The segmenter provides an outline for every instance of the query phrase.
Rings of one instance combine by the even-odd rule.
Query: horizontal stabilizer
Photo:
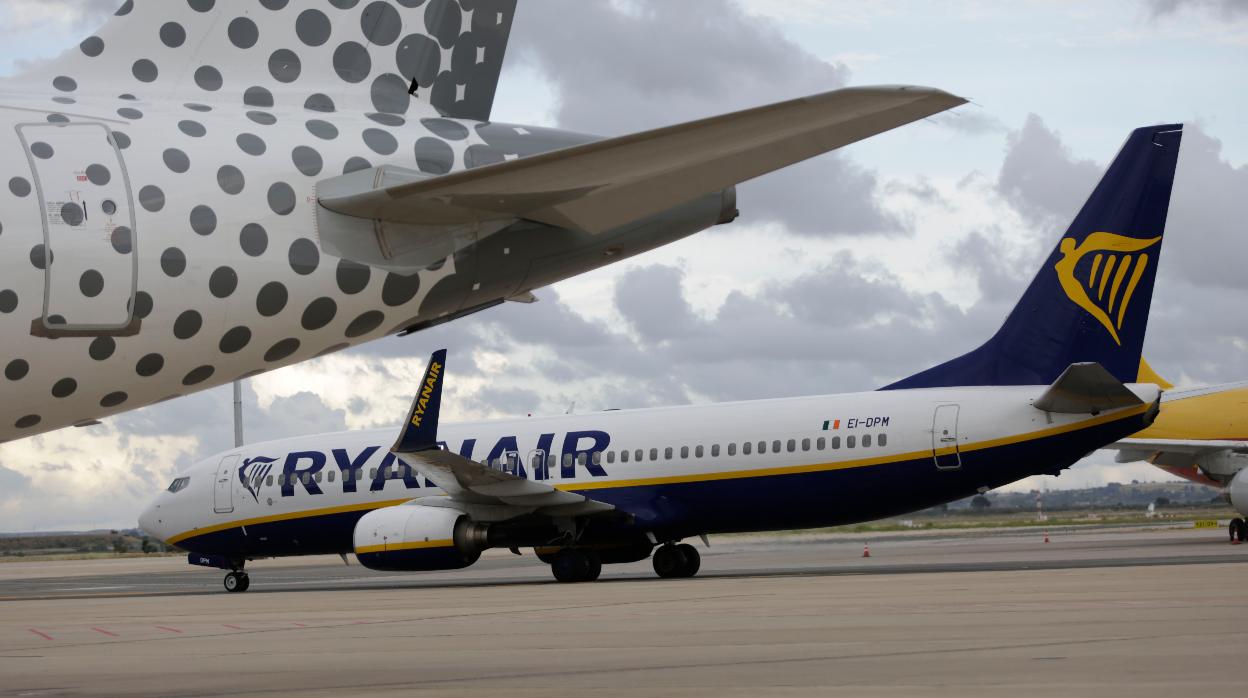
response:
[[[596,234],[661,212],[675,206],[965,103],[963,99],[936,89],[904,86],[851,88],[617,138],[613,138],[443,176],[348,195],[320,197],[320,204],[330,211],[358,218],[422,225],[457,225],[490,220],[522,218]]]
[[[1096,362],[1071,364],[1032,406],[1050,412],[1072,414],[1096,414],[1113,409],[1143,405],[1144,401]]]

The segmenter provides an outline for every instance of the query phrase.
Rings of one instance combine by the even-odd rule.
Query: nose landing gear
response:
[[[224,579],[224,587],[227,592],[234,593],[239,593],[247,591],[250,583],[248,574],[240,569],[227,573]]]

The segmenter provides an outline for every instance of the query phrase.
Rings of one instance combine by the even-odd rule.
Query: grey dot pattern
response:
[[[76,347],[81,360],[133,371],[151,387],[135,388],[62,375],[39,378],[42,395],[75,404],[76,420],[94,403],[111,411],[213,384],[246,370],[200,354],[198,344],[220,337],[219,353],[253,352],[272,364],[339,351],[403,318],[418,317],[418,304],[441,276],[455,273],[453,263],[436,264],[418,274],[395,274],[323,253],[307,218],[317,179],[388,164],[441,174],[466,166],[475,134],[457,118],[487,115],[513,9],[490,0],[329,0],[295,3],[284,0],[226,3],[209,0],[157,0],[123,4],[115,24],[82,41],[45,85],[50,100],[75,107],[74,113],[114,114],[135,124],[108,137],[125,154],[133,190],[117,195],[121,174],[108,157],[82,163],[76,170],[81,181],[98,190],[83,189],[83,205],[58,200],[55,211],[72,227],[106,219],[103,243],[118,254],[137,256],[139,289],[128,303],[148,342],[97,336]],[[116,292],[116,280],[101,270],[77,268],[69,279],[86,298]],[[0,284],[0,314],[39,313],[38,302]],[[6,419],[30,429],[63,419],[33,403],[23,412],[4,412]],[[202,238],[217,235],[219,229],[239,232],[228,258],[207,256]],[[41,273],[55,264],[50,250],[30,239],[17,250],[30,249],[28,273]],[[33,384],[26,356],[0,355],[7,372]],[[64,158],[56,138],[29,147],[34,160]],[[35,193],[29,176],[10,179],[9,194],[20,199]],[[512,146],[473,152],[472,163],[518,154]],[[166,120],[159,100],[175,94],[183,119]],[[110,102],[95,102],[101,73],[110,75]],[[218,322],[228,305],[235,327],[222,335]],[[73,123],[80,118],[50,112],[51,123]],[[420,88],[414,98],[407,93],[413,77]],[[275,182],[271,171],[284,167],[282,181]],[[130,230],[132,214],[140,236]]]

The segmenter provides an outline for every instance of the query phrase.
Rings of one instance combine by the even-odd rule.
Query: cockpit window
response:
[[[173,480],[173,481],[168,488],[167,491],[171,493],[175,493],[185,488],[189,485],[190,477],[180,477]]]

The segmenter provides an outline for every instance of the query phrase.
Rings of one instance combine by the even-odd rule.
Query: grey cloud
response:
[[[1007,153],[997,183],[998,191],[1021,213],[1037,226],[1065,224],[1073,219],[1101,176],[1103,167],[1091,161],[1073,159],[1057,133],[1047,128],[1039,116],[1031,113],[1020,131],[1008,136]]]
[[[513,58],[536,65],[556,86],[559,98],[556,114],[560,127],[591,133],[620,135],[836,89],[848,84],[848,70],[842,65],[825,62],[790,41],[769,20],[745,14],[736,4],[719,0],[683,0],[679,2],[614,2],[610,0],[550,0],[526,5],[518,15],[513,33]],[[801,236],[903,231],[901,222],[881,209],[876,198],[876,176],[837,154],[829,154],[745,184],[741,191],[741,209],[746,221],[777,222]]]
[[[1154,17],[1158,17],[1179,12],[1183,10],[1192,10],[1207,11],[1228,19],[1242,15],[1248,15],[1248,4],[1242,0],[1145,0]]]

